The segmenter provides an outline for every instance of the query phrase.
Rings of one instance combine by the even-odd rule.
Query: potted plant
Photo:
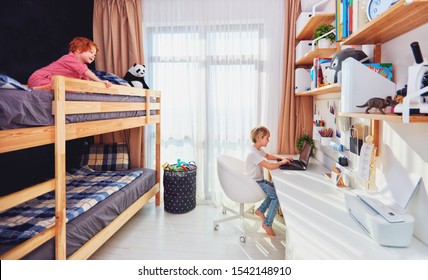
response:
[[[335,42],[335,38],[336,38],[335,34],[332,32],[321,39],[316,41],[315,44],[320,48],[328,48]],[[314,39],[318,38],[331,31],[335,29],[333,25],[329,24],[320,24],[315,30],[313,38]]]
[[[307,134],[303,134],[303,135],[299,137],[297,141],[296,146],[299,151],[301,150],[305,141],[309,143],[311,145],[313,152],[315,149],[315,143],[313,139]]]

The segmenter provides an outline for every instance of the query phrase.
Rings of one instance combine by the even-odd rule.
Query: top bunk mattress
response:
[[[54,117],[52,114],[52,103],[54,96],[52,91],[28,91],[13,89],[0,88],[0,129],[4,130],[7,129],[54,125]],[[145,102],[145,97],[116,95],[94,94],[66,92],[66,101],[93,101],[116,102]],[[74,123],[99,120],[118,118],[145,116],[145,111],[128,111],[126,112],[94,113],[88,114],[78,114],[66,115],[66,123]]]

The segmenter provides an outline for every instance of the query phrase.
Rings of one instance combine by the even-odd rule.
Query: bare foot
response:
[[[273,231],[272,227],[270,227],[266,226],[263,222],[262,226],[263,228],[266,232],[268,236],[268,237],[272,237],[276,236],[275,232]]]
[[[53,90],[51,85],[46,85],[42,86],[37,86],[31,88],[34,90],[42,90],[51,91]]]
[[[266,221],[265,220],[265,215],[258,210],[257,211],[256,209],[255,214],[261,218],[262,222]]]

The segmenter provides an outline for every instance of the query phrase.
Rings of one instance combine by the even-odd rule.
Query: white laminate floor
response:
[[[96,252],[89,258],[95,260],[217,260],[285,260],[285,226],[282,217],[277,215],[273,228],[277,236],[269,239],[261,226],[261,221],[255,221],[247,219],[243,222],[239,219],[222,223],[218,230],[214,230],[213,221],[231,214],[222,214],[222,208],[211,205],[197,205],[195,209],[185,214],[171,214],[164,211],[163,205],[156,207],[153,200],[145,206]],[[239,237],[244,234],[246,235],[246,243],[241,242]]]

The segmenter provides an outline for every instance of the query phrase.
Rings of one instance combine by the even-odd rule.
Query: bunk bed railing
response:
[[[55,188],[55,183],[54,179],[52,179],[41,183],[22,190],[2,197],[0,197],[0,212],[2,212],[34,198],[54,190]]]
[[[0,153],[4,153],[32,147],[55,143],[54,142],[54,126],[44,126],[42,127],[26,128],[22,128],[6,130],[0,130]]]
[[[65,111],[65,104],[66,78],[62,76],[54,76],[52,82],[54,92],[53,111],[55,122],[55,143],[54,147],[55,155],[55,204],[55,258],[61,260],[66,260],[66,168],[65,164],[66,160],[66,142]]]
[[[154,195],[159,192],[159,183],[157,183],[156,186],[151,189],[145,194],[141,197],[132,205],[123,212],[123,218],[116,219],[111,222],[112,227],[106,228],[97,233],[96,238],[92,239],[85,244],[77,251],[66,259],[70,260],[78,260],[85,259],[89,258],[92,253],[96,250],[100,248],[102,244],[106,241],[122,226],[136,213],[138,212],[142,205],[146,204],[150,199]]]
[[[20,259],[40,246],[55,236],[55,228],[53,225],[52,227],[47,229],[39,234],[28,240],[16,246],[16,247],[1,255],[0,254],[0,259],[3,260],[15,260]]]
[[[65,144],[67,140],[90,136],[152,124],[156,124],[156,185],[146,194],[139,199],[113,222],[113,227],[109,227],[98,234],[74,254],[69,259],[87,258],[142,207],[152,196],[156,196],[156,206],[160,203],[160,105],[160,91],[113,85],[106,89],[104,83],[98,82],[91,82],[59,76],[53,76],[54,99],[52,109],[55,121],[55,126],[16,129],[6,130],[0,130],[0,153],[8,152],[48,144],[55,143],[55,179],[50,180],[30,187],[23,190],[0,198],[0,211],[6,210],[50,191],[55,190],[55,225],[12,249],[1,255],[0,259],[17,259],[21,258],[55,236],[55,259],[66,259],[66,168],[65,163],[66,151]],[[137,103],[109,102],[65,101],[65,90],[79,92],[123,95],[145,96],[147,101]],[[65,115],[70,114],[127,111],[146,110],[146,116],[126,118],[126,119],[90,121],[92,122],[65,124]],[[151,98],[156,99],[155,103],[151,102]],[[155,113],[151,114],[152,109]]]
[[[65,78],[63,83],[66,83],[67,91],[81,91],[85,90],[89,95],[99,90],[101,94],[142,96],[146,96],[146,102],[106,102],[84,101],[64,101],[64,114],[96,113],[146,110],[147,116],[128,118],[125,125],[120,119],[116,121],[112,120],[103,120],[80,123],[72,123],[66,124],[66,140],[74,139],[96,134],[106,133],[123,129],[128,129],[154,123],[160,122],[160,116],[159,112],[160,108],[160,91],[121,86],[112,85],[112,88],[106,89],[104,83],[92,82],[96,90],[88,85],[87,81]],[[4,153],[27,148],[55,143],[55,126],[41,126],[43,127],[26,128],[22,128],[7,130],[0,130],[0,153]],[[148,114],[153,110],[157,111],[155,115]],[[55,99],[53,102],[53,115],[55,111]],[[104,127],[105,122],[109,122],[109,127]],[[151,102],[150,98],[155,98],[157,102]]]
[[[93,121],[86,123],[74,123],[66,124],[66,140],[70,140],[83,137],[111,132],[123,129],[128,129],[151,124],[157,123],[161,120],[159,115],[152,115],[148,117],[146,116],[128,118],[126,123],[120,120],[105,120]],[[0,130],[0,153],[4,153],[32,147],[50,144],[54,143],[54,126],[48,126],[46,127],[22,128],[7,130]],[[154,103],[152,109],[158,110],[159,106]],[[105,123],[109,123],[108,127],[103,126]]]

